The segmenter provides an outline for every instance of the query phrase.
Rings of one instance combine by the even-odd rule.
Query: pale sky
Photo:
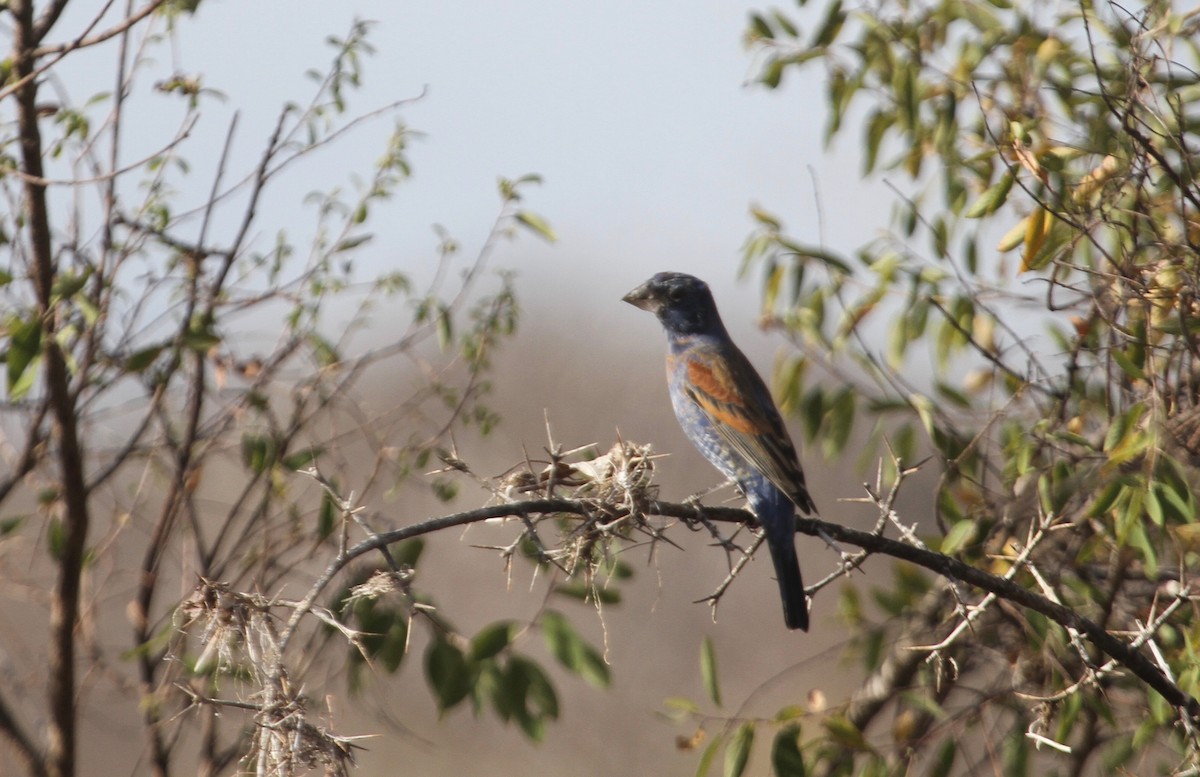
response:
[[[533,317],[542,309],[610,303],[654,270],[690,271],[712,282],[724,307],[740,304],[751,314],[759,292],[756,282],[734,284],[740,247],[752,225],[747,210],[755,202],[780,215],[792,233],[818,243],[813,181],[822,194],[825,240],[849,250],[865,237],[864,223],[884,223],[887,205],[881,198],[876,214],[865,213],[853,144],[842,141],[842,160],[824,153],[822,88],[816,68],[807,84],[793,77],[778,94],[747,84],[753,64],[740,39],[751,3],[712,1],[569,3],[531,2],[239,2],[207,0],[177,36],[177,68],[205,74],[205,83],[228,94],[227,108],[241,110],[238,149],[248,155],[260,146],[283,99],[301,100],[311,91],[304,70],[324,67],[332,57],[324,37],[343,34],[355,17],[377,21],[370,38],[378,53],[365,62],[365,88],[351,99],[351,114],[428,89],[427,97],[401,112],[406,123],[426,136],[410,147],[415,176],[371,223],[380,238],[356,259],[364,269],[390,269],[430,260],[435,243],[430,224],[444,224],[469,250],[479,244],[496,210],[495,178],[538,172],[546,183],[529,194],[528,206],[548,219],[561,239],[550,247],[530,235],[499,253],[498,262],[517,269],[527,290],[522,301]],[[378,157],[383,121],[324,155],[306,183],[319,168],[334,182]],[[217,153],[228,116],[212,110],[201,123],[191,148]],[[621,320],[628,311],[605,304]],[[286,226],[287,211],[274,216]]]

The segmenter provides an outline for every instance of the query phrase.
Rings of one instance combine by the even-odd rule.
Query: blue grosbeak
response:
[[[624,301],[655,314],[666,330],[669,348],[666,363],[670,396],[677,419],[690,440],[715,467],[738,485],[762,526],[779,583],[787,628],[807,631],[809,621],[804,588],[794,543],[796,507],[806,514],[815,511],[795,449],[766,385],[726,332],[707,284],[691,275],[676,273],[659,273],[624,297]]]

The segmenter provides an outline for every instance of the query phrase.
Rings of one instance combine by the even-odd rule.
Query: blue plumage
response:
[[[668,336],[667,372],[669,392],[677,420],[693,444],[718,470],[737,483],[763,528],[780,587],[787,627],[808,630],[807,604],[794,543],[796,507],[806,514],[816,511],[805,484],[796,451],[765,383],[727,334],[708,286],[694,276],[678,273],[660,273],[624,297],[624,301],[656,314]]]

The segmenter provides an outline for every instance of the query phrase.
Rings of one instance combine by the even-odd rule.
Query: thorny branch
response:
[[[377,532],[358,516],[363,507],[314,470],[310,472],[342,512],[347,531],[356,525],[367,537],[353,544],[344,535],[335,557],[298,602],[233,592],[220,584],[205,581],[185,607],[191,621],[208,611],[211,625],[204,629],[204,655],[211,657],[249,637],[232,638],[221,630],[259,622],[263,682],[273,690],[248,704],[261,717],[254,753],[261,759],[285,719],[296,741],[313,738],[304,753],[323,753],[322,758],[350,757],[349,741],[305,722],[303,699],[292,690],[286,661],[289,646],[308,614],[339,630],[351,644],[359,645],[358,635],[316,604],[334,581],[359,558],[382,551],[390,568],[355,590],[354,596],[375,597],[382,592],[401,591],[411,604],[410,617],[418,609],[409,589],[410,575],[400,575],[388,550],[392,544],[476,523],[510,520],[518,536],[511,545],[490,547],[510,560],[521,539],[536,540],[539,557],[565,574],[589,576],[614,542],[625,542],[638,532],[663,541],[674,522],[704,522],[719,537],[718,523],[755,527],[754,515],[743,509],[659,501],[652,481],[653,457],[650,448],[619,440],[606,454],[575,462],[566,454],[583,454],[591,446],[566,452],[551,442],[548,461],[525,463],[496,480],[478,478],[456,452],[444,454],[445,471],[463,474],[486,486],[498,503],[417,522],[391,531]],[[798,532],[858,546],[860,552],[844,556],[835,575],[846,575],[874,554],[905,560],[944,576],[950,584],[944,591],[931,591],[921,606],[921,612],[847,709],[863,727],[883,708],[895,683],[907,683],[922,664],[958,648],[957,638],[999,599],[1039,612],[1111,657],[1109,664],[1089,671],[1081,683],[1092,683],[1122,665],[1176,707],[1185,726],[1200,718],[1200,702],[1183,691],[1153,649],[1149,635],[1190,597],[1187,587],[1131,642],[1125,642],[1055,599],[1051,591],[1045,595],[1020,587],[1014,580],[1018,572],[1031,570],[1030,555],[1055,522],[1048,516],[1034,529],[1003,575],[992,574],[925,547],[894,511],[899,482],[914,471],[894,461],[896,477],[889,489],[880,482],[867,491],[880,516],[871,533],[815,519],[798,519]],[[962,618],[951,634],[936,645],[920,646],[915,641],[940,622],[949,595],[959,601]],[[761,543],[758,538],[732,566],[729,576],[707,600],[714,606]],[[966,607],[956,585],[965,584],[987,592],[978,604]],[[192,693],[193,704],[220,705],[222,701]],[[557,543],[538,531],[541,525],[554,526]],[[883,535],[892,526],[899,527],[903,538],[895,541]],[[1031,728],[1030,735],[1053,746],[1061,746]],[[273,611],[287,611],[277,622]],[[211,613],[226,611],[214,621]],[[1150,644],[1150,656],[1140,650]]]
[[[1074,631],[1134,674],[1188,716],[1200,716],[1200,702],[1186,693],[1163,672],[1152,659],[1137,650],[1145,641],[1132,644],[1122,641],[1088,618],[1048,597],[1017,585],[1012,578],[1025,556],[1017,556],[1005,577],[995,575],[934,551],[883,536],[883,527],[871,533],[816,519],[799,518],[798,532],[813,536],[825,534],[837,541],[859,546],[866,554],[881,554],[913,563],[951,580],[986,591],[990,597],[970,610],[965,625],[997,597],[1041,613],[1070,631]],[[742,509],[673,503],[641,498],[631,491],[632,498],[615,501],[610,498],[547,498],[510,501],[422,521],[399,529],[378,533],[345,549],[318,578],[304,599],[295,607],[280,639],[280,651],[285,650],[301,619],[344,568],[357,559],[398,542],[460,526],[506,518],[552,517],[579,520],[581,524],[567,535],[576,540],[600,524],[595,517],[605,516],[605,523],[645,521],[655,517],[694,521],[703,517],[711,522],[755,525],[754,515]],[[938,650],[951,642],[953,636],[940,644],[922,650]],[[1036,546],[1040,535],[1035,533],[1026,546]],[[1180,597],[1187,598],[1186,588]]]

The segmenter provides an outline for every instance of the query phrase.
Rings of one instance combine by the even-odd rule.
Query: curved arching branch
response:
[[[1200,720],[1200,701],[1185,692],[1137,649],[1115,637],[1098,624],[1075,611],[1007,580],[940,553],[920,548],[883,536],[816,519],[798,518],[797,532],[813,536],[824,535],[837,541],[858,546],[869,553],[884,555],[910,562],[948,579],[967,584],[1044,615],[1065,628],[1077,631],[1100,650],[1125,667],[1159,694],[1169,703],[1195,720]],[[630,514],[629,506],[606,504],[593,500],[561,499],[536,499],[488,506],[423,521],[395,530],[378,534],[352,547],[327,567],[299,607],[294,610],[282,643],[284,648],[300,620],[338,573],[355,559],[395,543],[449,528],[498,518],[557,513],[587,517],[600,513],[617,518]],[[651,501],[641,506],[643,515],[747,524],[756,523],[752,513],[743,509]]]

